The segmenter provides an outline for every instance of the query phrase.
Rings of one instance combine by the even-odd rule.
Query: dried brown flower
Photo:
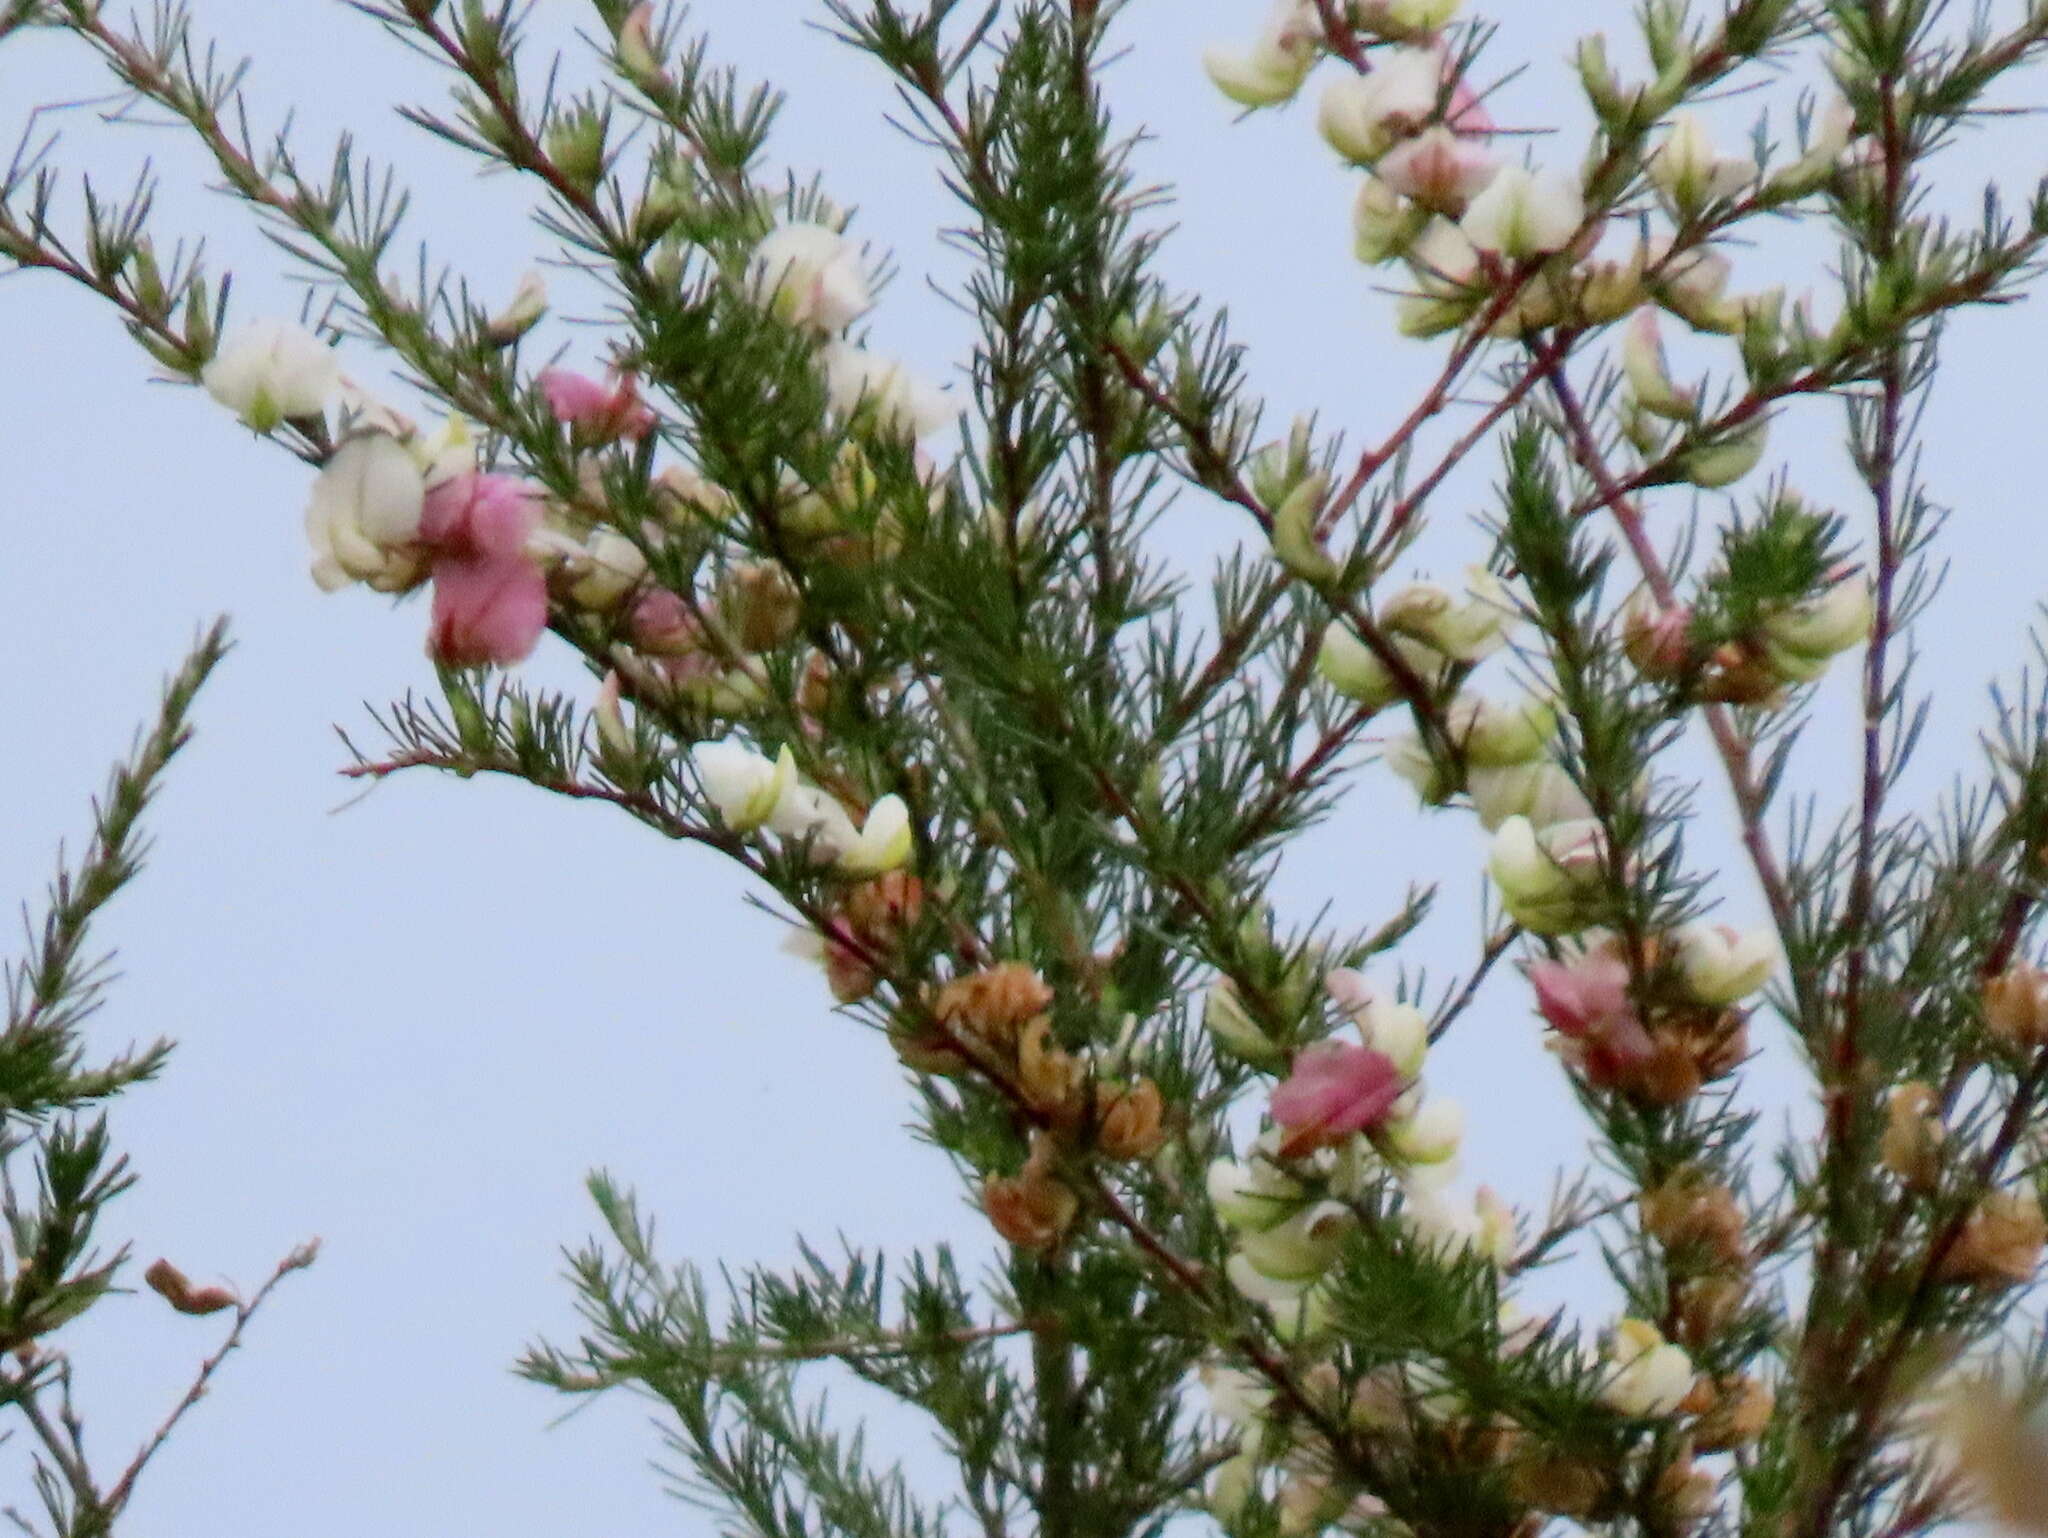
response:
[[[2019,1285],[2030,1280],[2039,1264],[2044,1244],[2048,1244],[2048,1221],[2032,1191],[1995,1191],[1981,1198],[1949,1251],[1940,1262],[1938,1274],[1942,1279],[1996,1288]]]
[[[1096,1146],[1101,1153],[1110,1159],[1131,1160],[1150,1158],[1164,1143],[1164,1101],[1156,1083],[1149,1078],[1141,1078],[1110,1095],[1106,1102],[1099,1100],[1099,1116],[1096,1132]]]

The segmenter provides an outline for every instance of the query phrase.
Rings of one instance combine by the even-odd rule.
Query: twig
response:
[[[107,1496],[103,1506],[108,1520],[119,1515],[133,1492],[136,1481],[180,1421],[204,1396],[212,1379],[231,1353],[239,1348],[245,1330],[276,1287],[290,1274],[308,1268],[317,1257],[319,1242],[316,1238],[295,1248],[278,1263],[269,1277],[248,1301],[236,1305],[234,1324],[221,1347],[204,1361],[191,1385],[157,1430],[139,1450]]]

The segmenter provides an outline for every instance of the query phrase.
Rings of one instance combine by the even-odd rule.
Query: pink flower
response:
[[[1461,216],[1473,197],[1494,177],[1500,161],[1479,143],[1438,124],[1403,142],[1381,159],[1375,171],[1390,187],[1431,209],[1453,218]]]
[[[1305,1050],[1296,1059],[1290,1076],[1274,1090],[1270,1108],[1274,1121],[1286,1132],[1279,1151],[1287,1158],[1334,1144],[1385,1120],[1406,1086],[1394,1063],[1384,1054],[1362,1046],[1340,1043],[1325,1043]]]
[[[532,490],[516,478],[505,474],[469,472],[445,480],[427,491],[419,527],[420,538],[436,555],[474,559],[524,557],[526,541],[540,524],[540,511]]]
[[[537,381],[556,419],[572,427],[583,440],[596,445],[623,439],[639,440],[656,426],[656,415],[641,401],[634,372],[618,372],[609,386],[569,369],[551,368],[541,371]]]
[[[480,558],[450,557],[437,558],[432,568],[433,594],[428,650],[437,661],[448,666],[511,665],[531,654],[546,624],[548,609],[545,579],[538,566],[526,558]]]
[[[1629,993],[1630,973],[1625,961],[1610,945],[1589,950],[1570,962],[1538,961],[1525,969],[1537,996],[1537,1006],[1545,1021],[1566,1038],[1579,1045],[1589,1076],[1597,1083],[1609,1082],[1615,1070],[1647,1060],[1655,1048],[1637,1015]]]
[[[420,522],[420,540],[431,551],[434,593],[428,641],[429,654],[447,666],[508,665],[529,656],[546,624],[548,611],[545,575],[526,552],[526,542],[539,525],[540,510],[532,491],[516,478],[502,474],[469,472],[449,478],[428,490]]]

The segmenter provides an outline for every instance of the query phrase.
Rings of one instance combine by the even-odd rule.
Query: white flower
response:
[[[1475,247],[1513,261],[1562,250],[1577,237],[1586,215],[1580,184],[1574,177],[1559,171],[1531,172],[1524,168],[1511,166],[1501,169],[1471,203],[1460,225]]]
[[[1360,1030],[1367,1046],[1388,1058],[1404,1079],[1414,1080],[1421,1073],[1429,1046],[1429,1020],[1417,1006],[1379,995],[1357,969],[1344,968],[1331,970],[1325,977],[1325,990]]]
[[[796,786],[795,762],[786,744],[773,762],[736,739],[729,738],[714,742],[694,744],[690,754],[704,792],[727,827],[737,833],[751,832],[769,821]]]
[[[1463,603],[1441,586],[1428,583],[1409,584],[1392,595],[1380,611],[1381,622],[1390,630],[1423,643],[1452,660],[1470,663],[1482,660],[1505,644],[1506,628],[1516,615],[1500,583],[1481,567],[1468,569],[1468,597]]]
[[[815,223],[790,223],[779,226],[757,245],[747,265],[745,283],[751,299],[789,324],[837,334],[872,305],[872,294],[855,245],[836,230]]]
[[[1317,672],[1341,694],[1376,711],[1403,697],[1401,685],[1395,675],[1344,621],[1332,621],[1326,628],[1316,661]],[[1445,667],[1446,657],[1420,642],[1405,636],[1393,636],[1388,639],[1425,687],[1433,687]]]
[[[1253,46],[1242,52],[1215,46],[1204,51],[1203,66],[1213,84],[1229,98],[1243,106],[1256,108],[1288,101],[1295,95],[1315,62],[1322,40],[1321,24],[1311,0],[1275,0]]]
[[[1352,223],[1354,256],[1361,262],[1374,266],[1405,255],[1431,217],[1429,210],[1401,196],[1397,190],[1376,176],[1363,177],[1354,205]]]
[[[864,415],[879,431],[921,438],[954,422],[960,410],[944,392],[917,377],[902,364],[841,342],[824,347],[822,357],[829,400],[835,412],[848,421]]]
[[[1603,863],[1604,837],[1598,824],[1591,821],[1560,822],[1538,832],[1526,816],[1511,816],[1502,823],[1490,846],[1488,868],[1510,915],[1526,928],[1541,934],[1570,933],[1585,927],[1587,899],[1598,883]]]
[[[1427,1101],[1409,1116],[1390,1120],[1386,1126],[1386,1148],[1390,1156],[1404,1163],[1421,1165],[1442,1163],[1456,1157],[1461,1146],[1465,1127],[1465,1115],[1462,1105],[1454,1099],[1438,1098]]]
[[[1529,699],[1505,706],[1478,695],[1461,694],[1454,698],[1445,712],[1445,727],[1470,766],[1503,767],[1532,762],[1543,758],[1558,729],[1555,708],[1543,700]]]
[[[1272,1404],[1274,1390],[1264,1377],[1244,1369],[1235,1368],[1210,1360],[1202,1363],[1197,1370],[1198,1379],[1207,1394],[1211,1413],[1241,1429],[1248,1429],[1267,1414]]]
[[[1593,815],[1590,802],[1562,766],[1549,759],[1496,768],[1477,766],[1467,769],[1466,790],[1483,826],[1492,832],[1510,817],[1523,816],[1537,831],[1561,822],[1589,819]]]
[[[1344,1203],[1326,1200],[1310,1205],[1282,1222],[1260,1230],[1239,1235],[1238,1251],[1261,1276],[1284,1282],[1306,1282],[1320,1277],[1335,1260],[1346,1235],[1358,1225],[1356,1213]]]
[[[1640,1319],[1624,1318],[1617,1326],[1607,1346],[1606,1357],[1613,1365],[1613,1372],[1601,1389],[1602,1401],[1626,1416],[1644,1417],[1671,1415],[1690,1392],[1695,1377],[1691,1360],[1680,1347],[1667,1343],[1654,1325]]]
[[[313,483],[305,515],[305,528],[314,552],[312,579],[325,591],[334,591],[355,579],[380,591],[401,592],[416,586],[426,573],[426,561],[417,544],[425,494],[425,482],[409,450],[386,433],[364,433],[343,441]]]
[[[1404,1179],[1401,1220],[1410,1233],[1446,1261],[1475,1253],[1498,1267],[1505,1267],[1514,1257],[1515,1231],[1512,1211],[1489,1188],[1481,1187],[1470,1199],[1443,1191],[1419,1189]]]
[[[607,529],[597,529],[571,558],[569,568],[571,579],[566,593],[571,601],[586,610],[603,611],[616,607],[639,585],[649,566],[640,548],[620,533]]]
[[[1672,117],[1666,137],[1648,163],[1649,180],[1667,196],[1682,217],[1690,217],[1709,204],[1726,199],[1757,178],[1760,169],[1752,159],[1718,156],[1704,121],[1694,112],[1679,112]]]
[[[201,383],[213,399],[235,412],[242,422],[258,432],[269,432],[285,419],[322,414],[338,382],[338,364],[334,351],[304,327],[268,318],[247,322],[226,337],[201,374]]]
[[[1769,186],[1772,193],[1783,198],[1796,198],[1816,190],[1827,182],[1843,159],[1856,125],[1854,108],[1844,99],[1836,96],[1822,111],[1815,122],[1806,151],[1800,158],[1772,177]]]
[[[1318,129],[1326,141],[1343,157],[1361,165],[1371,165],[1403,139],[1419,132],[1437,112],[1443,89],[1443,65],[1433,50],[1400,46],[1375,55],[1374,67],[1367,74],[1347,73],[1326,88],[1318,106]]]
[[[474,436],[465,418],[451,414],[433,434],[422,437],[416,433],[406,438],[406,445],[420,469],[429,489],[466,474],[474,473],[479,467]]]
[[[871,807],[856,839],[837,856],[836,867],[844,874],[856,876],[874,876],[903,866],[911,855],[914,843],[908,807],[901,797],[893,794],[880,798]]]
[[[1212,1207],[1223,1222],[1240,1231],[1262,1231],[1286,1220],[1299,1209],[1306,1193],[1300,1183],[1254,1149],[1246,1160],[1216,1159],[1207,1170],[1205,1188]]]
[[[1868,639],[1875,622],[1875,607],[1870,587],[1860,579],[1848,578],[1836,582],[1818,597],[1799,603],[1767,619],[1764,624],[1765,643],[1774,667],[1786,677],[1803,682],[1818,676],[1829,658]]]
[[[794,843],[808,841],[812,858],[820,864],[833,862],[858,841],[860,832],[843,806],[825,790],[798,779],[789,785],[773,806],[767,818],[767,827],[781,838]]]
[[[1318,1333],[1329,1323],[1330,1307],[1327,1291],[1313,1282],[1290,1282],[1267,1277],[1257,1270],[1244,1254],[1232,1254],[1226,1263],[1225,1274],[1232,1287],[1252,1301],[1264,1305],[1272,1314],[1276,1330],[1284,1339],[1294,1340]]]
[[[1762,927],[1741,931],[1725,925],[1700,923],[1685,925],[1678,933],[1679,963],[1687,991],[1700,1003],[1717,1006],[1732,1004],[1760,989],[1777,966],[1780,951],[1773,931]]]

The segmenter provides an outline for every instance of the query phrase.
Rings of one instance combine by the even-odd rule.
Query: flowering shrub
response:
[[[1207,299],[1184,296],[1097,75],[1134,32],[1110,0],[823,4],[847,44],[889,71],[960,202],[976,347],[950,388],[917,378],[867,325],[885,262],[822,188],[782,184],[763,165],[772,100],[715,71],[677,13],[605,0],[585,94],[541,93],[515,16],[466,0],[363,0],[357,7],[449,70],[455,104],[414,121],[529,182],[566,253],[618,300],[605,378],[544,364],[549,296],[536,276],[493,313],[449,283],[406,288],[382,265],[404,209],[251,134],[238,75],[213,73],[181,9],[131,29],[90,0],[13,0],[0,27],[63,30],[209,153],[228,190],[341,296],[317,328],[227,317],[225,280],[154,244],[146,208],[91,204],[77,233],[20,177],[0,205],[0,255],[98,294],[161,367],[306,464],[313,580],[430,597],[422,629],[446,708],[393,712],[391,750],[350,770],[507,774],[724,853],[773,894],[829,997],[899,1059],[916,1088],[917,1132],[951,1158],[1004,1257],[984,1287],[945,1254],[745,1275],[724,1306],[660,1260],[630,1197],[593,1183],[613,1241],[576,1262],[586,1338],[529,1354],[526,1373],[569,1394],[637,1385],[660,1399],[699,1481],[751,1531],[934,1532],[940,1511],[798,1400],[799,1363],[830,1358],[931,1416],[985,1532],[1134,1533],[1195,1509],[1233,1533],[1536,1534],[1557,1520],[1611,1532],[1921,1533],[1983,1498],[2024,1521],[2048,1455],[2006,1399],[1969,1399],[1960,1461],[1937,1434],[1953,1384],[2004,1369],[2015,1402],[2048,1394],[2039,1360],[2002,1357],[2047,1237],[2035,1121],[2048,1080],[2048,988],[2032,961],[2048,807],[2048,699],[2003,706],[1988,759],[1943,813],[1908,814],[1893,793],[1919,737],[1900,652],[1924,598],[1937,511],[1915,478],[1912,435],[1947,315],[2016,297],[2040,262],[2048,203],[1962,231],[1926,211],[1930,167],[1954,131],[2048,43],[2048,7],[1959,20],[1928,0],[1649,0],[1625,69],[1595,33],[1563,83],[1591,116],[1584,142],[1498,121],[1487,24],[1452,0],[1278,0],[1205,65],[1230,104],[1277,112],[1314,88],[1313,128],[1355,176],[1354,254],[1399,290],[1398,332],[1439,362],[1433,382],[1356,448],[1309,419],[1268,439],[1247,358]],[[1428,995],[1400,966],[1429,902],[1295,925],[1270,898],[1276,861],[1345,792],[1386,793],[1371,748],[1439,826],[1486,830],[1487,924],[1454,987]],[[1552,1048],[1554,1100],[1583,1114],[1595,1154],[1543,1213],[1517,1211],[1460,1167],[1464,1121],[1431,1048],[1481,1013]],[[1853,805],[1832,828],[1778,801],[1820,686],[1860,698]],[[1224,559],[1205,608],[1156,559],[1151,516],[1177,493],[1236,509],[1256,546]],[[1819,507],[1772,426],[1800,401],[1839,401],[1865,506]],[[1460,464],[1499,468],[1462,578],[1397,579]],[[1804,221],[1837,247],[1799,296],[1739,283],[1741,240],[1766,219]],[[1739,1098],[1766,1032],[1811,1074],[1815,1125],[1780,1135]],[[1730,153],[1702,108],[1752,86],[1797,106],[1795,135]],[[1689,742],[1732,798],[1742,869],[1706,870],[1698,849]],[[1568,1252],[1607,1281],[1570,1309],[1532,1307],[1529,1273]],[[589,685],[570,697],[527,687],[517,667],[542,644],[581,659]],[[379,399],[349,370],[379,354],[417,383],[417,399]],[[1754,897],[1767,928],[1721,921]]]

